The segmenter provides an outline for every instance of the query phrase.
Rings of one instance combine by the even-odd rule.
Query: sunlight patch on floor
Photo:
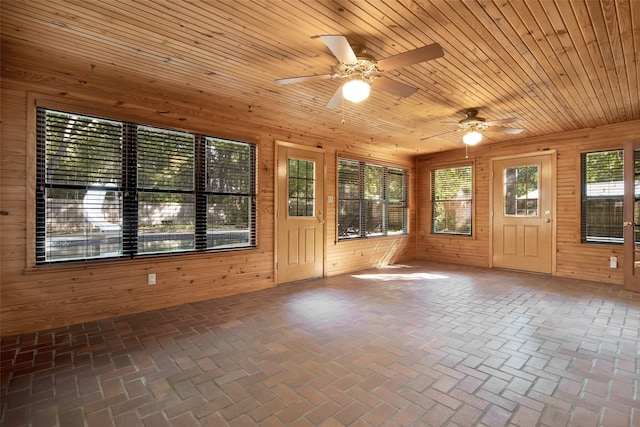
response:
[[[404,281],[423,280],[423,279],[430,280],[445,279],[449,278],[448,276],[437,274],[422,272],[418,272],[416,273],[380,273],[364,274],[352,275],[352,277],[360,279],[368,280],[391,281],[396,280],[400,281]]]
[[[296,299],[291,305],[293,310],[304,316],[312,316],[325,314],[342,310],[342,302],[334,298],[320,294],[313,294],[311,295]]]

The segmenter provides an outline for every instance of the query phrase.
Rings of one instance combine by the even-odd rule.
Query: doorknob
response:
[[[545,217],[544,222],[547,223],[551,222],[551,219],[547,218],[546,219]]]
[[[633,222],[629,221],[624,221],[623,224],[624,227],[629,227],[633,225]]]

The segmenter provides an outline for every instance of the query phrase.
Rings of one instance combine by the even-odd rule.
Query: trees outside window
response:
[[[472,232],[472,165],[465,166],[433,169],[431,174],[432,186],[432,233],[437,234],[454,234],[471,236]]]
[[[587,153],[582,154],[582,241],[592,243],[623,243],[623,205],[624,189],[623,166],[623,150],[613,150]]]
[[[338,158],[338,239],[343,239],[400,234],[405,234],[407,230],[407,205],[406,201],[407,187],[407,175],[405,170],[344,158]]]
[[[38,108],[37,120],[36,263],[120,257],[127,258],[148,254],[187,252],[255,246],[256,234],[255,178],[256,148],[251,144],[125,122]]]

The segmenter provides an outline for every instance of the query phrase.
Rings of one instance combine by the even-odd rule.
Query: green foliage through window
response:
[[[432,232],[438,234],[448,234],[471,235],[472,231],[472,166],[462,166],[458,167],[437,169],[432,170]]]
[[[582,154],[582,241],[593,243],[623,243],[623,209],[624,183],[623,150],[612,150],[588,153]]]
[[[528,165],[530,166],[509,167],[504,169],[503,186],[504,184],[504,207],[503,214],[506,216],[520,216],[525,217],[538,215],[538,207],[539,169],[539,165]]]
[[[131,123],[38,108],[37,124],[36,263],[105,258],[133,257],[147,254],[187,252],[255,246],[256,234],[256,148],[250,144]]]
[[[389,167],[343,158],[338,158],[338,238],[343,239],[400,234],[407,233],[407,175],[405,170],[397,168]]]
[[[288,212],[289,216],[303,217],[315,217],[315,162],[301,159],[290,158],[288,162]]]

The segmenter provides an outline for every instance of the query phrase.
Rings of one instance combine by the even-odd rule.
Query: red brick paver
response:
[[[616,286],[536,275],[433,263],[417,263],[281,286],[277,288],[41,332],[1,338],[0,425],[8,427],[37,426],[420,426],[584,426],[631,427],[640,425],[640,296]]]

